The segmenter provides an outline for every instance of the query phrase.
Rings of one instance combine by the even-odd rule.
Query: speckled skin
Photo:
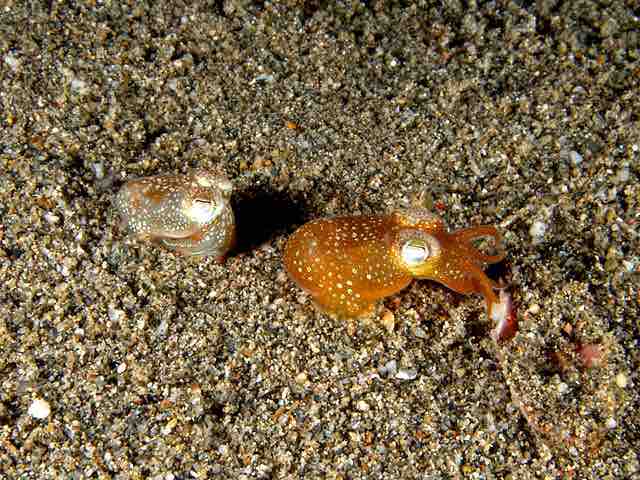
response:
[[[501,238],[494,227],[486,226],[448,232],[442,220],[427,211],[416,209],[396,212],[385,216],[355,216],[316,220],[302,226],[290,237],[285,248],[284,265],[292,279],[312,296],[317,305],[326,312],[341,317],[358,317],[370,314],[378,300],[397,292],[405,287],[415,278],[433,279],[460,293],[482,293],[490,310],[497,299],[493,290],[498,286],[482,272],[482,265],[501,261],[503,253],[494,256],[484,255],[471,245],[471,241],[480,237],[493,237],[498,246]],[[419,261],[407,261],[403,252],[407,243],[420,245],[417,250],[426,256]]]
[[[197,170],[185,175],[161,175],[142,178],[127,182],[118,193],[114,202],[125,226],[141,239],[156,242],[169,249],[188,256],[216,256],[220,262],[233,245],[235,238],[235,220],[229,201],[233,186],[225,177],[203,170]]]

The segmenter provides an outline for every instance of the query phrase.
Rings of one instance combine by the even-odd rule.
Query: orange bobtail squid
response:
[[[140,239],[152,241],[186,256],[215,256],[220,262],[233,245],[235,238],[235,219],[229,200],[232,190],[232,184],[223,176],[204,170],[196,170],[184,175],[161,175],[146,177],[129,181],[121,188],[116,197],[115,204],[124,224]]]
[[[285,247],[284,264],[290,276],[301,288],[309,293],[319,308],[328,313],[349,318],[365,316],[372,313],[377,301],[403,289],[414,279],[432,279],[462,294],[481,293],[485,298],[489,314],[495,321],[505,316],[502,296],[496,295],[497,284],[486,276],[482,269],[484,265],[501,261],[504,255],[501,249],[497,255],[486,255],[471,245],[474,240],[487,237],[494,238],[496,248],[500,249],[500,235],[493,226],[481,226],[449,232],[440,218],[425,210],[417,208],[397,211],[389,215],[375,216],[349,216],[315,220],[300,227],[289,239]]]

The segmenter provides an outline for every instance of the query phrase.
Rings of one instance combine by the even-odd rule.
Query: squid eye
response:
[[[423,263],[428,258],[430,253],[428,244],[423,239],[410,239],[404,243],[401,249],[401,256],[403,260],[407,265],[411,266]]]
[[[205,224],[209,222],[213,219],[216,214],[215,204],[205,199],[195,199],[187,209],[186,208],[185,214],[193,221],[198,223]]]

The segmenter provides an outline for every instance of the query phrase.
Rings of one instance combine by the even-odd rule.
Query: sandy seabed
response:
[[[0,29],[0,477],[9,479],[88,478],[139,479],[251,479],[640,478],[639,356],[640,52],[640,10],[630,1],[451,2],[136,2],[1,2]],[[508,258],[488,273],[509,282],[519,329],[513,340],[495,343],[481,297],[459,295],[434,282],[418,281],[388,299],[370,321],[339,322],[315,310],[309,298],[288,279],[280,259],[286,237],[307,220],[333,215],[383,213],[418,202],[439,214],[452,229],[490,223],[501,229]],[[220,170],[233,182],[239,244],[224,264],[181,257],[127,236],[112,209],[112,197],[126,179],[161,173],[181,173],[197,167]]]

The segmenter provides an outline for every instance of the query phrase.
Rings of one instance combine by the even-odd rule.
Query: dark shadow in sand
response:
[[[236,245],[230,255],[246,253],[281,234],[288,235],[296,228],[310,219],[306,201],[302,195],[296,195],[286,191],[278,191],[271,189],[267,186],[259,186],[235,193],[232,199],[232,204],[236,218]]]
[[[488,277],[495,281],[499,284],[508,287],[511,283],[512,276],[510,262],[506,259],[504,259],[494,264],[487,265],[484,270]]]

